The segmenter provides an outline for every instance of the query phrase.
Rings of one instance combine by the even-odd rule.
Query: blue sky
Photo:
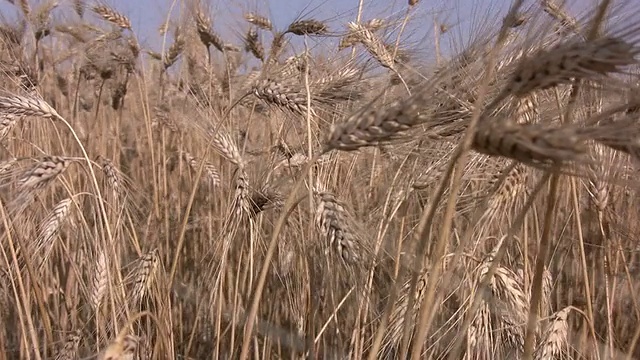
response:
[[[332,31],[340,31],[347,22],[355,19],[359,0],[201,0],[209,9],[213,19],[215,30],[226,38],[231,37],[237,39],[247,26],[242,20],[242,14],[251,11],[269,15],[279,29],[285,28],[287,24],[296,19],[311,17],[330,21]],[[432,29],[433,13],[438,13],[443,20],[463,27],[468,25],[473,13],[478,9],[497,8],[505,9],[509,4],[508,0],[422,0],[413,13],[414,19],[411,33],[424,35]],[[143,42],[155,45],[159,43],[157,29],[164,20],[173,2],[172,0],[100,0],[125,14],[131,19],[134,29]],[[363,18],[368,19],[375,17],[401,19],[407,7],[407,0],[365,0]],[[0,0],[0,11],[5,18],[13,18],[19,11],[5,0]],[[71,15],[67,14],[71,0],[57,0],[62,5],[55,13],[56,18],[63,20]],[[180,4],[187,1],[176,0],[172,13],[172,17],[179,17],[181,13]],[[43,0],[30,0],[34,9]],[[67,10],[61,10],[62,6]]]
[[[303,18],[313,18],[329,21],[330,29],[336,32],[343,31],[346,23],[355,19],[358,7],[358,0],[200,0],[208,9],[213,20],[214,28],[226,41],[238,44],[248,25],[242,18],[242,14],[251,11],[267,15],[272,19],[278,29],[283,29],[292,21]],[[478,32],[482,23],[488,22],[499,23],[509,7],[511,0],[421,0],[412,13],[412,20],[407,30],[405,43],[426,53],[432,52],[434,18],[449,25],[452,30],[443,41],[443,51],[447,52],[447,47],[453,42],[458,43],[468,41],[469,35]],[[157,30],[167,16],[173,3],[172,18],[178,19],[182,16],[188,16],[181,4],[192,3],[192,0],[100,0],[128,16],[139,39],[142,44],[158,50],[162,41]],[[398,21],[404,16],[407,8],[407,0],[364,0],[364,19],[378,18],[391,19]],[[68,9],[73,0],[57,0],[62,5],[55,13],[56,20],[61,21],[74,18]],[[12,18],[19,12],[5,0],[0,0],[0,12],[4,18]],[[568,0],[573,4],[572,8],[584,8],[585,3],[592,3],[597,0]],[[30,0],[34,9],[38,3],[46,0]],[[540,0],[526,0],[529,5]],[[87,0],[89,4],[96,2]],[[337,38],[330,41],[338,42]]]

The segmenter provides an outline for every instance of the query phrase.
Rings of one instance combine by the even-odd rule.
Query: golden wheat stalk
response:
[[[134,304],[139,304],[143,299],[150,288],[151,284],[155,281],[156,275],[160,261],[158,249],[154,249],[145,254],[137,260],[135,266],[132,271],[133,284],[132,295],[132,300]]]
[[[285,33],[292,33],[296,35],[323,35],[327,33],[328,29],[327,25],[320,21],[313,19],[309,19],[305,20],[301,20],[291,23]]]
[[[131,29],[131,23],[129,19],[124,15],[105,5],[95,5],[92,9],[95,13],[102,17],[105,20],[112,23],[117,26],[124,29]]]
[[[15,95],[9,96],[0,97],[0,113],[22,116],[32,116],[48,118],[58,118],[60,117],[54,108],[53,108],[43,100],[35,97],[25,97]]]
[[[37,269],[42,270],[49,258],[53,249],[54,241],[55,236],[59,233],[60,229],[68,217],[71,209],[72,202],[72,198],[66,198],[55,205],[54,207],[48,215],[42,222],[40,226],[40,230],[35,243],[35,254],[41,255],[40,263]]]
[[[319,192],[315,195],[318,203],[316,208],[315,217],[316,226],[322,233],[328,243],[327,251],[335,251],[346,263],[351,264],[356,263],[361,257],[358,239],[347,218],[347,212],[345,208],[337,199],[334,195],[328,192]]]
[[[259,15],[255,13],[248,13],[244,15],[244,17],[247,21],[248,22],[264,30],[272,31],[273,30],[273,26],[271,21],[266,17]]]
[[[393,56],[392,54],[380,39],[368,28],[360,23],[351,22],[348,24],[350,32],[367,50],[382,66],[394,70],[395,68]]]
[[[220,176],[216,168],[211,164],[205,163],[203,170],[209,185],[209,186],[214,187],[218,186],[220,182]],[[192,170],[196,171],[199,169],[200,161],[194,157],[189,153],[185,151],[181,151],[182,156],[192,169]]]
[[[102,250],[100,250],[95,265],[92,278],[90,295],[89,298],[90,303],[94,311],[98,311],[104,297],[108,288],[108,259],[106,253]]]

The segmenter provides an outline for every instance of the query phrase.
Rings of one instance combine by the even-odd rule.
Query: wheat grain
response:
[[[313,19],[309,19],[305,20],[301,20],[291,23],[285,33],[292,33],[296,35],[323,35],[327,33],[328,29],[327,25],[320,21]]]
[[[331,249],[337,253],[346,263],[351,264],[356,263],[360,258],[360,250],[358,240],[350,226],[347,216],[348,216],[345,208],[336,198],[333,194],[326,192],[317,192],[316,196],[318,203],[316,210],[315,220],[318,228],[322,233],[328,243],[327,252]]]
[[[85,5],[83,0],[74,0],[73,3],[73,8],[77,15],[81,18],[83,17],[85,9]]]
[[[542,49],[520,61],[513,73],[509,83],[505,88],[504,93],[520,97],[528,94],[535,90],[541,90],[578,80],[592,79],[611,73],[620,72],[622,68],[638,63],[635,58],[638,53],[638,48],[622,39],[612,37],[606,37],[588,41],[579,41],[573,40],[562,43],[550,49]]]
[[[394,70],[395,68],[392,54],[380,39],[374,34],[367,27],[355,22],[350,22],[348,25],[351,33],[355,37],[357,37],[358,41],[363,44],[369,53],[384,67]]]
[[[207,180],[209,184],[209,186],[214,187],[218,186],[220,182],[220,176],[218,172],[214,166],[210,164],[206,163],[203,170]],[[199,161],[188,152],[182,151],[181,153],[183,157],[192,169],[192,170],[197,171],[199,168]]]
[[[92,278],[92,285],[89,299],[90,303],[95,311],[97,311],[101,304],[105,294],[106,294],[108,282],[108,260],[106,254],[103,250],[99,250],[99,253],[95,265]]]
[[[155,278],[160,261],[158,249],[154,249],[145,254],[137,260],[134,268],[132,272],[133,281],[132,298],[134,304],[139,304],[147,293]]]
[[[131,29],[131,22],[127,17],[111,8],[105,5],[95,5],[92,10],[97,14],[107,21],[112,23],[117,26],[124,29]]]
[[[524,163],[555,164],[566,162],[585,160],[586,155],[586,139],[574,127],[554,128],[546,125],[530,124],[522,125],[502,124],[502,126],[484,125],[480,126],[474,136],[473,147],[478,152],[489,155],[500,156],[520,161]]]
[[[13,96],[0,97],[0,110],[2,113],[20,116],[34,116],[48,118],[58,118],[60,117],[56,111],[51,106],[41,99],[33,97],[25,97],[13,95]]]
[[[17,182],[18,191],[22,193],[44,188],[52,181],[65,171],[72,162],[70,158],[59,156],[46,156],[37,160],[36,164],[27,169],[18,179]]]
[[[214,147],[229,161],[241,169],[244,169],[245,165],[245,161],[241,155],[236,143],[227,132],[225,132],[221,129],[214,133],[211,129],[208,134],[213,138],[212,142]]]
[[[291,111],[298,114],[306,114],[307,102],[307,96],[302,92],[298,88],[268,79],[264,79],[253,87],[253,93],[257,98],[262,100],[269,104],[273,104]]]
[[[207,48],[212,45],[222,53],[225,49],[225,45],[221,38],[217,35],[211,30],[211,20],[201,11],[196,12],[196,26],[199,37],[201,41]]]
[[[273,26],[271,21],[267,18],[263,16],[253,13],[248,13],[244,15],[245,19],[250,23],[264,30],[268,30],[269,31],[273,30]]]
[[[264,48],[260,42],[259,39],[257,30],[254,28],[250,28],[247,33],[245,37],[245,49],[248,51],[258,59],[264,62],[265,56],[265,52]]]
[[[36,239],[35,248],[35,254],[41,255],[41,261],[38,267],[41,271],[45,264],[48,260],[53,249],[53,242],[54,238],[58,233],[61,227],[68,217],[71,209],[72,201],[70,197],[57,203],[41,224],[39,233]]]

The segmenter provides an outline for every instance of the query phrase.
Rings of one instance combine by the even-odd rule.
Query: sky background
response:
[[[328,21],[330,30],[334,32],[343,32],[347,22],[355,20],[358,9],[358,0],[199,0],[211,15],[214,30],[227,41],[239,45],[249,25],[244,21],[242,15],[248,11],[270,16],[277,29],[285,29],[289,23],[297,19],[312,18]],[[442,41],[442,51],[446,53],[460,49],[472,36],[482,30],[482,24],[499,24],[512,0],[421,0],[411,13],[412,19],[405,33],[403,43],[428,55],[433,53],[433,37],[434,19],[449,26],[451,30]],[[189,16],[182,4],[194,2],[191,0],[99,0],[129,17],[140,42],[144,46],[158,51],[162,45],[162,39],[157,30],[170,12],[172,19]],[[408,0],[364,0],[363,20],[374,18],[390,19],[399,22],[406,14]],[[54,13],[55,22],[77,21],[77,17],[70,9],[73,0],[58,0],[59,6]],[[0,0],[0,14],[3,19],[14,19],[19,14],[18,10],[6,0]],[[567,5],[571,11],[578,13],[597,0],[569,0]],[[323,38],[323,44],[309,44],[313,46],[334,46],[340,40],[337,36],[328,40]],[[49,0],[29,0],[33,9],[39,4]],[[525,0],[527,5],[537,4],[540,0]],[[88,0],[87,4],[95,4],[95,1]],[[86,16],[96,16],[89,11]]]

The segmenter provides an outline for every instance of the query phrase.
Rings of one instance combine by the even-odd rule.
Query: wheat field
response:
[[[640,245],[634,234],[640,230],[638,166],[640,158],[640,4],[635,0],[598,0],[578,14],[557,0],[514,1],[505,16],[487,20],[452,52],[440,46],[455,37],[456,27],[420,11],[427,1],[409,0],[403,12],[369,19],[361,6],[353,18],[322,19],[311,11],[281,29],[261,9],[248,6],[235,29],[223,31],[208,1],[174,1],[181,16],[168,15],[157,34],[161,48],[144,45],[127,14],[104,1],[8,0],[18,17],[1,17],[0,44],[0,359],[186,360],[191,359],[437,359],[448,360],[533,359],[640,359]],[[419,44],[404,39],[416,26],[428,29],[430,38]]]

